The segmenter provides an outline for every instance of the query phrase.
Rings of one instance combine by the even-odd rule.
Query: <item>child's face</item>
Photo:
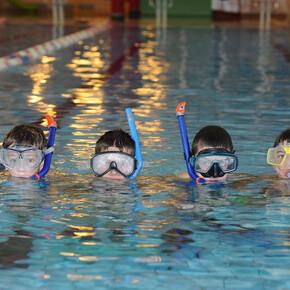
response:
[[[127,178],[121,174],[117,171],[113,169],[101,177],[103,177],[107,179],[121,180],[125,180]],[[112,146],[103,151],[102,152],[119,151],[121,150],[118,147]],[[123,148],[122,152],[129,154],[131,154],[132,153],[128,151],[127,148]]]
[[[223,176],[219,177],[204,177],[201,173],[197,172],[196,173],[197,175],[205,180],[210,182],[213,181],[221,181],[226,180],[226,179],[228,175],[229,174],[224,174]],[[196,156],[197,155],[202,151],[208,149],[214,148],[215,147],[202,146],[198,146],[197,148],[197,152]],[[215,160],[219,161],[219,157],[220,158],[222,157],[216,156]]]
[[[26,147],[17,147],[17,151],[14,147],[6,149],[5,163],[8,163],[3,165],[5,165],[6,170],[8,170],[11,176],[16,177],[25,178],[29,178],[40,171],[43,165],[42,159],[41,155],[40,150],[30,148],[28,151]],[[20,157],[19,152],[24,152]],[[14,150],[8,150],[12,148]]]
[[[290,154],[288,154],[287,153],[286,158],[280,166],[273,166],[273,167],[276,171],[279,177],[283,178],[288,179],[290,178]],[[290,142],[289,142],[286,140],[278,145],[277,147],[290,147]]]

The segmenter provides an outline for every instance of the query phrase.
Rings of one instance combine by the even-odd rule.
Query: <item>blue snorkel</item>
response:
[[[45,158],[43,167],[41,171],[31,177],[32,179],[37,180],[35,179],[39,180],[46,175],[48,171],[49,171],[53,153],[53,148],[55,137],[55,133],[57,128],[57,124],[50,115],[46,115],[46,118],[48,123],[49,133]]]
[[[142,157],[140,145],[137,131],[133,115],[132,110],[131,108],[126,108],[125,110],[127,117],[131,135],[133,139],[135,142],[135,157],[137,161],[137,168],[133,175],[129,178],[133,179],[136,178],[140,171],[142,167],[143,161],[142,162]]]
[[[176,116],[178,120],[180,132],[183,148],[185,161],[186,163],[188,173],[192,179],[196,182],[205,182],[205,180],[197,175],[192,166],[189,160],[190,160],[191,155],[190,154],[190,149],[188,139],[187,131],[184,118],[186,102],[182,102],[177,106],[176,111]]]

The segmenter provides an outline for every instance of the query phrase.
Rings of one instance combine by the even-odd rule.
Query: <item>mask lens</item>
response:
[[[38,167],[42,161],[43,159],[43,155],[41,151],[39,150],[27,150],[22,153],[22,156],[26,165],[30,168],[32,169]]]
[[[103,153],[96,154],[91,160],[91,167],[94,173],[98,176],[102,176],[106,173],[113,169],[118,171],[121,174],[126,177],[127,177],[131,176],[134,172],[136,168],[135,167],[135,158],[132,156],[128,154],[121,152],[101,152]]]
[[[290,147],[274,147],[276,148],[271,148],[268,150],[267,159],[267,163],[273,165],[279,166],[283,163],[286,158],[286,155],[290,153]]]
[[[1,161],[4,166],[9,168],[12,169],[16,164],[19,158],[19,154],[20,155],[17,151],[6,149],[2,149],[1,152]]]
[[[2,149],[1,152],[1,160],[2,164],[10,169],[14,168],[16,164],[18,164],[19,160],[22,159],[24,163],[28,168],[33,169],[39,166],[41,163],[43,159],[44,155],[42,151],[37,149],[32,149],[20,151],[21,150],[11,149]]]
[[[235,155],[229,154],[212,154],[214,155],[209,154],[205,154],[203,155],[197,155],[194,159],[194,164],[195,171],[202,173],[206,173],[210,170],[214,163],[217,163],[222,171],[225,173],[228,173],[236,170],[237,166],[237,158]]]

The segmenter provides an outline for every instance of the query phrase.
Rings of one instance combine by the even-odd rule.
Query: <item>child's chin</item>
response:
[[[113,175],[114,176],[111,175],[109,176],[103,176],[104,178],[112,180],[117,180],[121,181],[126,179],[126,178],[120,175],[121,176]]]
[[[216,182],[225,181],[226,179],[225,175],[224,177],[212,178],[203,178],[208,182]]]
[[[32,177],[32,175],[11,175],[12,177],[19,178],[23,178],[27,179]]]

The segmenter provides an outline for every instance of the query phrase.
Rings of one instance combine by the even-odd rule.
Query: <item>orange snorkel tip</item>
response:
[[[48,124],[47,125],[48,129],[49,128],[52,126],[56,127],[57,129],[57,124],[52,117],[53,116],[47,115],[46,114],[46,119]]]
[[[181,102],[181,104],[180,102],[176,108],[176,115],[177,117],[185,114],[185,112],[186,102]]]

